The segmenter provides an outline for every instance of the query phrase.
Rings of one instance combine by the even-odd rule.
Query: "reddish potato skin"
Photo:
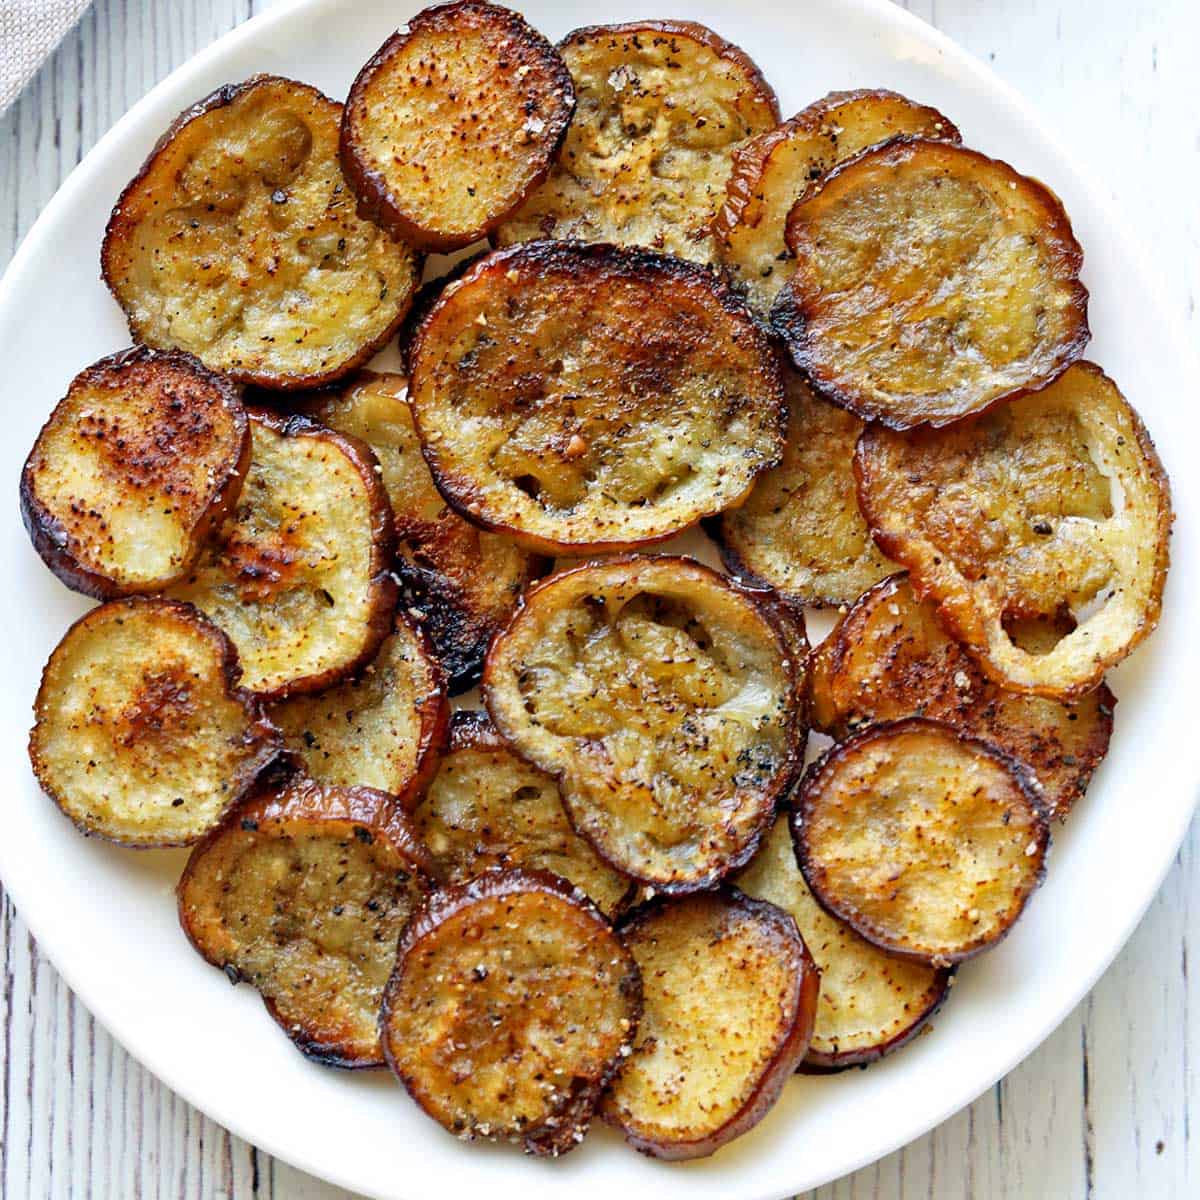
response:
[[[200,361],[182,350],[157,351],[143,346],[135,346],[102,358],[79,373],[70,383],[67,393],[110,371],[137,364],[159,364],[193,373],[199,381],[217,391],[241,433],[238,455],[226,461],[226,479],[203,518],[193,529],[193,553],[175,575],[142,585],[125,586],[84,566],[69,552],[61,525],[36,499],[33,481],[33,460],[37,442],[22,471],[19,491],[22,520],[34,548],[51,572],[69,589],[101,601],[156,591],[183,576],[195,560],[209,532],[220,524],[238,498],[250,461],[251,449],[249,427],[238,389],[228,379],[209,370]],[[37,438],[53,423],[57,405]]]
[[[391,795],[369,788],[332,788],[298,777],[280,790],[260,793],[234,809],[221,824],[195,846],[175,889],[180,926],[195,951],[209,964],[223,970],[227,963],[204,948],[184,902],[198,860],[234,825],[307,824],[344,825],[368,831],[372,837],[383,838],[409,865],[428,890],[433,890],[431,859]],[[322,1065],[352,1070],[383,1066],[383,1059],[366,1059],[348,1054],[344,1048],[321,1040],[283,1017],[272,1000],[262,997],[267,1012],[305,1057]]]
[[[774,904],[747,896],[727,883],[717,893],[760,920],[769,922],[797,959],[801,978],[792,1022],[778,1044],[772,1061],[751,1097],[724,1126],[705,1137],[688,1141],[669,1143],[645,1137],[621,1126],[612,1113],[610,1104],[600,1110],[606,1120],[620,1130],[626,1141],[639,1152],[664,1161],[682,1161],[710,1156],[723,1146],[753,1128],[777,1102],[789,1078],[796,1073],[805,1058],[816,1020],[820,975],[792,917]],[[630,913],[617,927],[623,938],[628,937],[672,902],[668,897],[656,897]]]

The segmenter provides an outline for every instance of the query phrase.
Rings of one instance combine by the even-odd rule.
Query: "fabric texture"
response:
[[[0,0],[0,113],[8,108],[29,80],[62,39],[75,26],[91,0]]]

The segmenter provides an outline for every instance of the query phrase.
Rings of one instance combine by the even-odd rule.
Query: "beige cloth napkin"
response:
[[[0,112],[4,111],[16,98],[20,91],[62,39],[74,26],[91,0],[0,0]]]

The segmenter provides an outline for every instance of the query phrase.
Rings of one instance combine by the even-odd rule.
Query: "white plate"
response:
[[[361,1192],[396,1198],[485,1194],[492,1200],[634,1196],[775,1200],[840,1176],[915,1138],[966,1104],[1033,1050],[1084,996],[1129,935],[1161,882],[1187,826],[1200,776],[1200,749],[1188,696],[1200,674],[1200,644],[1191,621],[1197,606],[1197,474],[1185,457],[1196,441],[1195,372],[1182,337],[1161,308],[1141,255],[1094,186],[1085,183],[1026,103],[955,45],[885,0],[686,1],[661,14],[703,20],[750,52],[777,90],[786,116],[830,89],[886,85],[938,106],[960,126],[967,142],[1047,181],[1064,199],[1085,252],[1095,356],[1146,418],[1174,481],[1178,521],[1165,615],[1157,633],[1111,680],[1120,702],[1112,753],[1053,850],[1048,881],[1011,937],[998,950],[965,967],[933,1033],[867,1071],[792,1081],[779,1105],[757,1129],[710,1160],[686,1165],[662,1165],[625,1150],[608,1130],[596,1129],[583,1148],[555,1164],[525,1159],[505,1148],[463,1147],[422,1116],[386,1074],[350,1075],[310,1065],[285,1041],[249,988],[235,989],[191,952],[176,926],[172,890],[183,856],[119,851],[78,837],[33,784],[24,753],[30,706],[45,656],[85,602],[62,589],[31,551],[16,511],[19,466],[41,423],[77,369],[128,342],[125,324],[98,277],[98,251],[108,208],[176,112],[220,84],[263,70],[296,76],[341,97],[362,62],[416,3],[307,0],[249,21],[180,68],[122,119],[69,178],[28,235],[0,287],[0,333],[7,416],[0,477],[8,481],[0,560],[10,596],[0,714],[8,814],[0,842],[0,875],[43,948],[87,1006],[130,1051],[181,1095],[237,1134],[304,1169]],[[657,11],[651,0],[563,4],[531,0],[522,7],[533,22],[555,38],[579,24],[641,17]]]

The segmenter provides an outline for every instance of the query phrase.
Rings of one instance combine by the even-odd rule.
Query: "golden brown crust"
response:
[[[707,1156],[753,1127],[766,1115],[805,1055],[813,1032],[820,975],[791,917],[772,904],[724,887],[721,891],[646,904],[621,924],[621,935],[638,964],[644,983],[644,1011],[637,1042],[604,1100],[601,1112],[635,1148],[658,1159],[679,1160]]]
[[[221,87],[180,114],[158,141],[142,168],[122,192],[107,226],[101,256],[103,277],[125,312],[134,340],[157,347],[188,350],[210,367],[238,381],[278,389],[308,389],[335,380],[368,360],[400,326],[420,277],[417,254],[354,213],[354,199],[336,158],[341,106],[305,84],[275,76],[261,75]]]
[[[432,251],[451,251],[489,235],[547,175],[566,133],[575,105],[572,78],[556,49],[516,12],[473,0],[427,7],[387,40],[356,77],[346,102],[341,128],[340,161],[366,212],[410,244]]]
[[[661,540],[742,499],[760,471],[776,462],[782,447],[784,413],[780,367],[765,334],[731,290],[704,268],[645,250],[561,242],[531,242],[486,256],[442,292],[412,342],[410,400],[431,473],[444,497],[472,521],[545,553],[615,550]]]
[[[1052,816],[1062,820],[1085,791],[1092,774],[1106,754],[1111,736],[1116,699],[1105,683],[1071,703],[1006,691],[990,680],[964,648],[944,632],[936,618],[936,604],[917,601],[904,574],[890,577],[866,592],[843,617],[814,654],[810,674],[811,716],[816,727],[840,740],[864,725],[916,715],[937,719],[991,743],[1029,767],[1041,785],[1043,801]],[[1074,624],[1061,618],[1029,618],[1008,629],[1019,646],[1034,651],[1058,641]]]
[[[861,437],[854,462],[860,505],[883,552],[908,568],[915,594],[938,603],[939,617],[998,684],[1010,690],[1071,701],[1099,685],[1105,671],[1126,656],[1157,624],[1168,565],[1172,513],[1168,480],[1144,425],[1111,380],[1092,363],[1075,364],[1050,386],[946,429],[898,433],[871,426]],[[1019,646],[1006,626],[1015,618],[1057,614],[1066,606],[1077,612],[1079,623],[1051,649],[1032,652]]]
[[[792,207],[785,235],[797,269],[773,307],[772,319],[797,365],[824,396],[863,417],[897,429],[950,423],[1052,380],[1081,355],[1088,341],[1087,292],[1079,280],[1083,255],[1061,202],[1043,185],[999,161],[951,143],[906,137],[862,152],[830,172]]]
[[[500,732],[523,756],[558,777],[571,824],[612,866],[659,891],[676,894],[708,888],[749,860],[803,754],[806,727],[792,645],[769,598],[747,591],[690,558],[631,555],[562,571],[530,589],[513,619],[490,647],[482,684],[483,699]]]
[[[34,547],[52,572],[68,587],[99,599],[160,590],[183,575],[195,560],[209,531],[218,525],[238,496],[250,457],[250,433],[237,389],[188,354],[135,347],[101,359],[78,374],[41,430],[22,472],[20,487],[21,514]]]
[[[240,672],[232,642],[192,606],[156,597],[129,597],[94,607],[71,626],[46,663],[34,707],[36,721],[29,738],[29,758],[41,787],[82,832],[133,848],[194,844],[248,793],[282,748],[278,731],[264,718],[257,700],[237,686]]]
[[[568,34],[558,46],[574,79],[577,107],[558,160],[547,179],[497,232],[500,245],[546,237],[647,246],[696,261],[709,262],[713,253],[711,223],[720,205],[734,147],[747,137],[774,127],[780,119],[777,98],[754,62],[741,50],[701,24],[688,21],[641,21],[583,28]]]
[[[327,1065],[354,1068],[383,1065],[376,1020],[397,937],[430,888],[428,855],[391,796],[370,788],[331,788],[300,777],[278,792],[266,792],[240,806],[193,851],[177,887],[179,918],[185,933],[199,954],[236,982],[244,979],[259,990],[271,1015],[303,1054]]]
[[[247,687],[267,699],[323,690],[368,664],[391,629],[398,587],[390,572],[393,542],[392,514],[374,455],[365,443],[300,416],[253,409],[249,413],[253,443],[252,459],[237,509],[210,538],[190,576],[170,589],[172,596],[192,602],[225,629],[237,646]]]
[[[937,110],[884,88],[831,92],[776,128],[751,138],[735,150],[724,203],[714,223],[714,240],[719,262],[746,291],[749,301],[762,316],[768,315],[777,294],[796,269],[784,239],[784,226],[790,209],[809,187],[834,167],[868,147],[901,136],[919,136],[958,143],[962,138],[953,123]]]
[[[564,880],[545,871],[489,870],[475,879],[439,890],[403,931],[379,1023],[388,1064],[424,1112],[462,1139],[503,1138],[521,1143],[528,1154],[557,1156],[582,1142],[598,1099],[632,1042],[641,1013],[641,982],[636,963],[591,902]]]
[[[805,775],[791,819],[798,861],[810,891],[825,910],[883,951],[915,961],[945,968],[990,948],[1008,933],[1044,876],[1050,829],[1035,784],[1025,768],[989,744],[963,735],[946,724],[919,717],[872,726],[828,751]]]

